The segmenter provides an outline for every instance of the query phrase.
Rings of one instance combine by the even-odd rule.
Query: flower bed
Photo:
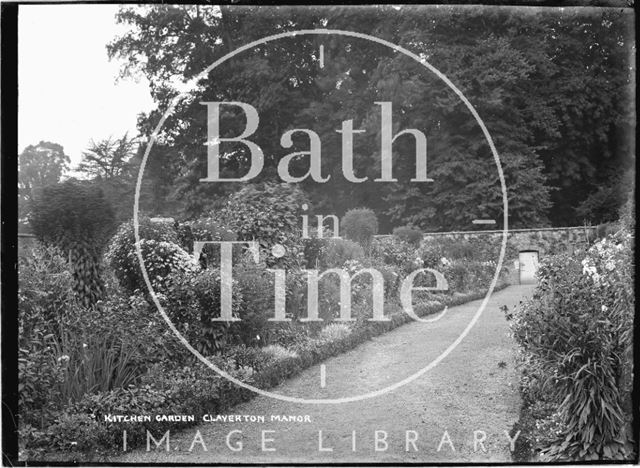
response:
[[[122,431],[127,430],[128,447],[133,448],[145,442],[147,430],[153,433],[182,429],[199,422],[203,414],[224,412],[235,405],[252,398],[255,394],[228,381],[198,362],[167,372],[160,367],[149,372],[140,387],[118,388],[110,391],[87,395],[59,416],[56,423],[41,431],[33,430],[27,435],[31,441],[28,454],[32,457],[47,459],[46,453],[51,451],[80,452],[79,458],[97,455],[103,456],[122,446]],[[365,322],[366,326],[357,327],[347,334],[323,334],[295,346],[292,351],[271,359],[263,359],[263,365],[247,366],[238,365],[238,360],[231,355],[223,357],[215,356],[211,357],[214,363],[234,377],[263,389],[271,388],[305,369],[333,356],[343,353],[371,338],[387,332],[412,320],[399,307],[389,314],[391,320],[386,322]],[[104,417],[109,414],[195,414],[195,422],[146,422],[131,424],[106,422]],[[446,297],[444,304],[432,301],[419,304],[415,307],[417,315],[424,316],[440,312],[444,305],[454,306],[485,297],[486,291],[478,291]],[[495,287],[496,291],[506,287],[508,283],[502,282]],[[256,352],[262,356],[264,348],[257,348]]]
[[[434,268],[449,277],[449,291],[414,292],[414,311],[422,317],[484,296],[496,266],[482,254],[465,259],[471,248],[421,251],[407,234],[387,246],[371,246],[372,212],[359,210],[350,222],[352,237],[365,245],[342,239],[302,239],[293,230],[295,215],[285,202],[294,195],[286,186],[241,192],[229,201],[222,220],[209,216],[187,225],[156,224],[143,216],[140,221],[141,251],[152,284],[172,323],[194,347],[233,377],[265,390],[321,361],[351,349],[370,338],[386,332],[411,320],[399,303],[400,280],[419,267]],[[21,264],[20,344],[21,352],[20,376],[21,394],[19,438],[22,459],[44,459],[44,454],[77,452],[85,458],[121,447],[123,429],[130,448],[145,440],[146,430],[178,429],[197,422],[201,414],[220,412],[252,397],[253,392],[236,386],[204,366],[182,346],[160,318],[145,287],[134,246],[132,222],[123,224],[111,240],[106,256],[106,296],[90,309],[77,304],[68,293],[69,276],[64,257],[52,251]],[[232,316],[239,321],[218,321],[221,312],[219,254],[214,248],[201,250],[198,261],[192,255],[192,240],[212,238],[271,239],[260,247],[260,264],[247,252],[233,252]],[[320,270],[343,269],[351,278],[352,323],[333,322],[341,315],[339,278],[334,274],[323,277],[318,284],[318,313],[322,321],[307,323],[300,320],[306,309],[309,288],[303,266]],[[286,212],[269,214],[266,201],[263,215],[270,223],[256,223],[242,213],[243,197],[264,197],[283,201],[275,204]],[[267,268],[286,267],[286,322],[268,321],[274,312],[274,274]],[[192,414],[195,421],[146,421],[130,425],[104,419],[109,414]],[[374,281],[366,274],[354,276],[360,269],[374,268],[385,283],[374,300]],[[384,302],[385,321],[369,321],[375,301]],[[288,245],[285,256],[274,256],[271,247],[278,241]],[[432,274],[416,278],[416,286],[434,286]],[[292,223],[279,225],[277,220],[284,217]],[[369,228],[360,231],[358,223],[367,223]],[[505,266],[499,278],[509,277]],[[496,289],[506,286],[503,280]]]

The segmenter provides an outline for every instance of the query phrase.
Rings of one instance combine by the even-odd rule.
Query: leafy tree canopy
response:
[[[42,141],[36,145],[28,145],[18,157],[18,172],[19,222],[26,225],[31,212],[31,205],[33,197],[33,190],[39,188],[59,182],[64,173],[69,169],[70,159],[65,153],[61,145],[46,141]]]
[[[630,52],[632,33],[631,15],[618,9],[482,9],[460,6],[412,7],[385,6],[366,8],[223,7],[154,5],[122,8],[117,19],[132,29],[108,46],[110,56],[124,60],[123,74],[142,74],[149,79],[157,109],[139,120],[139,130],[148,137],[178,91],[180,82],[186,82],[225,54],[256,39],[284,31],[313,28],[341,29],[366,33],[400,45],[422,57],[441,71],[466,95],[484,121],[500,153],[510,207],[510,227],[579,224],[577,208],[597,187],[611,185],[611,168],[630,165],[632,150],[632,114]],[[473,218],[502,219],[502,193],[495,162],[477,122],[455,93],[418,63],[382,45],[349,36],[296,36],[271,42],[236,55],[202,79],[167,119],[150,157],[163,169],[148,177],[165,188],[164,195],[180,201],[190,217],[220,205],[221,198],[239,189],[231,183],[200,183],[206,172],[207,113],[202,101],[243,101],[259,111],[260,127],[251,138],[265,153],[265,168],[254,182],[278,181],[277,164],[288,153],[309,150],[308,137],[295,135],[290,149],[280,146],[281,134],[295,128],[310,128],[322,138],[322,174],[331,178],[324,185],[308,179],[301,183],[318,211],[341,214],[359,205],[371,208],[380,216],[381,230],[407,223],[429,230],[470,229]],[[394,175],[399,183],[374,183],[380,172],[380,101],[392,102],[394,133],[407,128],[421,129],[428,137],[428,170],[433,183],[407,183],[415,172],[415,142],[405,135],[393,144]],[[353,128],[366,132],[354,134],[354,173],[369,178],[366,182],[354,184],[342,177],[342,142],[337,131],[344,120],[353,120]],[[226,144],[220,166],[223,178],[245,175],[251,161],[244,145]],[[247,124],[244,114],[231,106],[219,116],[223,137],[237,136]],[[304,175],[309,169],[308,157],[295,157],[290,166],[293,175]],[[324,46],[324,67],[319,65],[319,45]]]

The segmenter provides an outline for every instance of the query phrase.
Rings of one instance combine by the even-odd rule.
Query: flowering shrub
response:
[[[155,223],[146,218],[140,218],[139,223],[139,233],[141,241],[141,249],[147,270],[152,284],[156,282],[160,285],[166,286],[164,282],[169,272],[176,268],[192,269],[195,265],[187,259],[188,254],[178,246],[178,236],[172,225],[165,223]],[[111,267],[121,286],[131,293],[138,289],[146,291],[147,288],[143,278],[135,246],[135,238],[133,220],[121,225],[116,233],[110,240],[105,259]]]
[[[169,276],[174,273],[186,275],[195,274],[200,268],[199,264],[184,250],[176,244],[170,242],[141,239],[140,248],[150,282],[156,292],[161,292],[169,285],[168,280]],[[135,250],[129,253],[129,259],[131,263],[139,261]],[[147,286],[143,284],[145,290]],[[142,273],[140,269],[140,277]]]
[[[532,298],[510,315],[512,332],[521,349],[526,378],[523,387],[526,404],[531,405],[545,394],[544,401],[550,402],[554,408],[536,422],[536,447],[544,458],[553,461],[627,459],[631,452],[630,436],[627,431],[632,365],[631,349],[634,302],[633,285],[632,237],[629,232],[622,231],[598,242],[580,257],[559,254],[542,262],[539,272],[540,282]]]

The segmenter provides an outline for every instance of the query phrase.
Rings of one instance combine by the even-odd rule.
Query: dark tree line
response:
[[[633,35],[630,11],[610,8],[519,9],[464,6],[412,7],[223,7],[154,5],[122,8],[117,19],[132,29],[108,45],[109,56],[123,60],[122,75],[143,74],[149,81],[158,109],[138,119],[142,142],[146,141],[172,99],[178,95],[176,81],[189,81],[217,59],[249,42],[283,31],[322,28],[361,32],[390,41],[421,56],[447,76],[468,98],[490,131],[499,152],[507,186],[511,227],[597,223],[614,219],[633,179],[634,126],[631,57]],[[219,206],[222,199],[240,188],[238,184],[200,182],[206,173],[207,113],[200,101],[243,101],[259,111],[260,127],[251,138],[264,150],[265,168],[253,182],[278,180],[277,163],[290,152],[309,150],[309,138],[294,135],[292,148],[282,148],[279,137],[287,130],[306,127],[319,134],[322,144],[322,174],[331,178],[323,185],[307,178],[302,184],[317,212],[342,214],[351,207],[368,206],[380,214],[382,230],[408,223],[427,230],[470,229],[473,218],[502,218],[502,194],[494,161],[480,128],[462,102],[444,83],[413,60],[379,44],[353,37],[308,35],[277,40],[243,52],[212,71],[178,105],[166,122],[148,160],[142,202],[149,211],[192,218]],[[429,183],[408,183],[415,171],[413,138],[401,137],[393,145],[394,183],[372,182],[380,173],[380,102],[392,101],[394,132],[413,127],[427,134]],[[354,172],[359,177],[369,177],[365,183],[351,183],[342,176],[340,127],[343,120],[353,120],[353,129],[366,130],[354,137]],[[250,162],[244,145],[224,144],[221,171],[226,178],[245,175]],[[246,125],[244,114],[229,106],[221,115],[222,136],[237,136]],[[309,169],[309,157],[299,157],[291,163],[292,175],[304,175]],[[144,143],[127,167],[138,167]],[[319,66],[319,45],[324,45],[324,67]],[[89,151],[84,164],[99,166]]]

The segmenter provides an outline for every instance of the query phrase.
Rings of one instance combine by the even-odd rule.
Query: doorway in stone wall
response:
[[[536,275],[539,265],[539,252],[536,250],[523,250],[519,252],[519,284],[536,284]]]

